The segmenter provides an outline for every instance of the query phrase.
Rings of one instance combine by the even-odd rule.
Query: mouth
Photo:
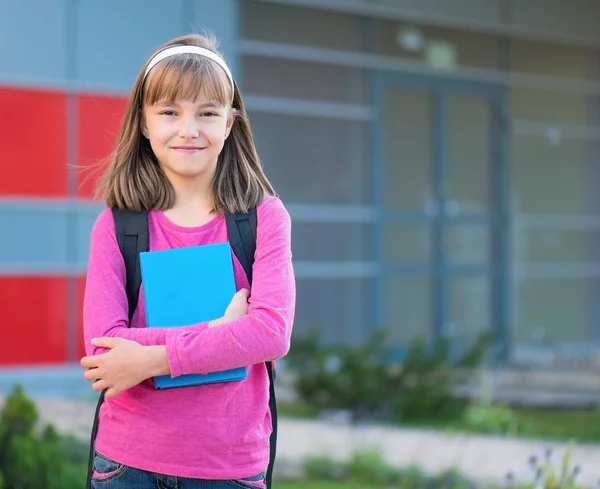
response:
[[[201,151],[206,148],[201,147],[191,146],[179,146],[177,147],[173,147],[174,150],[187,154],[192,154]]]

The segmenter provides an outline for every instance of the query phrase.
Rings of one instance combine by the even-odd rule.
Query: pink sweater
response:
[[[278,198],[268,197],[257,209],[257,241],[251,296],[247,315],[230,323],[209,329],[205,323],[177,328],[147,328],[141,286],[139,304],[129,329],[127,301],[124,288],[125,270],[115,235],[114,224],[110,210],[104,210],[93,225],[84,304],[84,325],[87,354],[97,354],[103,351],[90,345],[91,338],[105,336],[126,338],[147,345],[166,345],[169,365],[173,376],[248,366],[248,377],[245,381],[155,391],[150,379],[104,402],[101,410],[96,446],[98,452],[120,463],[140,469],[168,475],[205,479],[235,479],[253,476],[266,470],[269,457],[269,438],[272,428],[268,402],[268,378],[264,362],[282,357],[289,350],[295,303],[295,284],[291,256],[291,218]],[[182,227],[170,222],[162,212],[149,212],[150,250],[159,250],[228,241],[224,216],[220,216],[199,227]],[[248,288],[248,281],[242,268],[232,251],[237,289]]]

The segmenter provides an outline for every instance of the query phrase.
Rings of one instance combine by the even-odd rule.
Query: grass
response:
[[[578,442],[600,442],[600,411],[596,410],[565,410],[561,411],[555,410],[523,409],[518,411],[518,415],[523,421],[525,427],[522,435],[529,436],[538,436],[543,438],[558,439],[573,439]]]
[[[590,410],[557,410],[522,408],[514,408],[521,427],[516,436],[521,437],[554,440],[572,440],[576,442],[600,443],[600,411]],[[477,433],[477,431],[463,424],[460,420],[447,422],[436,420],[417,420],[408,425],[414,427],[433,428],[443,430],[451,430],[455,432]]]
[[[553,440],[572,440],[579,442],[600,443],[600,410],[560,410],[521,408],[514,408],[522,428],[516,436]],[[430,420],[416,420],[407,424],[402,424],[398,426],[409,426],[415,428],[433,428],[443,430],[447,429],[457,432],[477,432],[458,421]],[[283,405],[279,407],[280,415],[308,419],[317,417],[318,411],[310,406],[298,405]]]

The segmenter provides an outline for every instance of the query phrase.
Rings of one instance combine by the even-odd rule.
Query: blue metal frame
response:
[[[385,280],[392,276],[429,276],[434,283],[432,302],[434,313],[433,336],[439,337],[447,333],[447,319],[449,315],[449,286],[451,277],[464,276],[481,276],[490,278],[492,285],[492,316],[500,359],[508,356],[510,296],[509,255],[510,236],[508,194],[508,97],[506,87],[493,84],[464,81],[441,77],[428,77],[398,74],[386,72],[373,72],[372,77],[372,98],[377,115],[373,128],[373,192],[374,204],[378,210],[374,247],[380,270],[374,289],[376,310],[375,315],[375,328],[384,327],[385,295]],[[423,212],[388,212],[385,208],[385,198],[384,194],[386,150],[385,125],[387,113],[385,99],[388,89],[406,88],[429,92],[434,96],[433,133],[433,151],[431,175],[438,207],[443,210],[432,217]],[[451,218],[444,212],[443,207],[448,198],[445,188],[449,170],[448,153],[448,97],[458,93],[479,94],[487,97],[492,104],[493,122],[492,148],[493,154],[491,178],[492,198],[488,213],[467,213]],[[428,224],[432,226],[432,253],[429,264],[389,264],[384,262],[385,225],[391,222],[410,224]],[[490,227],[492,247],[489,263],[478,265],[450,265],[445,250],[446,229],[457,224],[472,224]],[[398,345],[400,350],[404,350],[407,345]]]
[[[76,363],[78,354],[78,344],[82,334],[78,331],[79,323],[78,319],[79,289],[77,276],[72,272],[76,269],[77,253],[77,213],[76,204],[68,203],[66,214],[66,226],[67,232],[65,254],[70,272],[67,279],[66,318],[66,361]],[[76,85],[78,77],[78,45],[77,36],[78,14],[78,0],[66,0],[66,77],[69,84]],[[74,92],[67,93],[66,112],[67,128],[66,132],[67,164],[76,166],[78,162],[78,97]],[[78,174],[67,169],[65,173],[67,194],[68,198],[74,201],[77,197]]]

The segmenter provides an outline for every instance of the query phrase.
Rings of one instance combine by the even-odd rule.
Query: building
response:
[[[546,351],[595,351],[600,344],[599,178],[600,6],[596,0],[145,0],[86,2],[73,0],[0,0],[0,165],[0,302],[1,320],[0,365],[74,362],[82,355],[80,314],[90,227],[101,207],[90,200],[91,188],[73,167],[95,163],[110,151],[128,91],[144,59],[165,40],[190,31],[213,30],[242,88],[265,169],[288,207],[294,221],[294,251],[298,291],[297,332],[318,324],[329,340],[359,343],[376,327],[386,327],[392,341],[404,346],[415,334],[430,338],[444,333],[466,340],[482,329],[496,331],[499,350],[508,361]]]

